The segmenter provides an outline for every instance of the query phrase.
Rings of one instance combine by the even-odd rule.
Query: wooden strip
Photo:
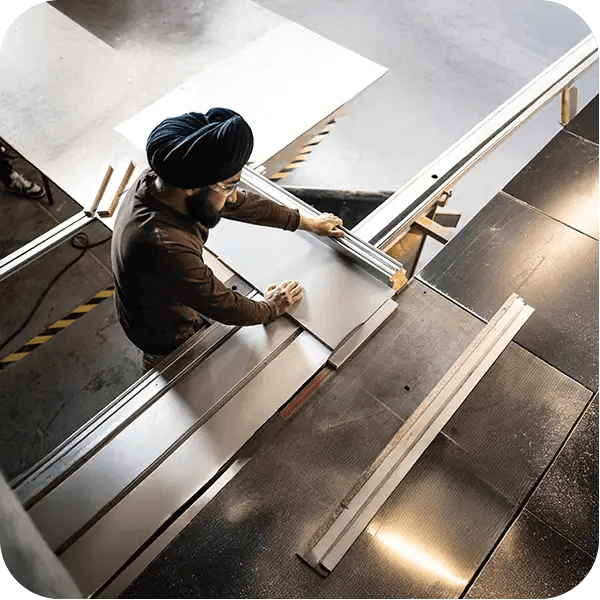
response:
[[[112,216],[119,202],[121,196],[135,168],[135,164],[131,161],[120,163],[115,170],[115,175],[113,176],[97,210],[98,216],[105,218]]]
[[[114,170],[110,164],[107,164],[102,167],[99,177],[99,181],[98,190],[94,199],[89,203],[85,202],[83,206],[86,216],[93,216],[105,192]]]

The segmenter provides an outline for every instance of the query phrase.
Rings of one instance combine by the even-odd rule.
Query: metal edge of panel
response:
[[[158,366],[144,375],[33,467],[11,481],[11,485],[19,498],[27,508],[35,503],[40,494],[46,493],[55,487],[79,465],[86,461],[108,441],[172,388],[186,373],[209,356],[238,331],[240,327],[214,323],[205,330],[200,331],[189,339]],[[240,278],[234,278],[232,282],[243,287],[247,285]],[[253,298],[258,295],[254,292],[247,296]]]
[[[355,235],[379,248],[389,245],[391,238],[396,238],[420,214],[429,207],[475,164],[526,120],[532,116],[566,87],[570,85],[598,60],[598,49],[593,35],[589,35],[527,84],[497,109],[467,133],[399,190],[352,229]]]
[[[255,377],[224,405],[173,453],[168,456],[142,481],[58,556],[86,595],[95,595],[109,584],[155,540],[154,536],[169,531],[170,521],[178,509],[193,500],[196,493],[203,488],[268,419],[327,361],[330,351],[308,332],[304,331]],[[196,458],[200,456],[204,463],[201,469]],[[145,510],[139,511],[140,502],[144,502]],[[245,415],[243,419],[233,417],[241,413]],[[177,486],[167,485],[174,480],[178,482]]]
[[[526,305],[516,294],[512,294],[487,325],[477,336],[406,422],[374,463],[309,542],[306,551],[297,554],[321,575],[326,576],[339,562],[387,499],[470,393],[534,311],[532,307]]]
[[[398,303],[392,299],[388,299],[374,312],[372,316],[354,330],[347,339],[338,346],[329,358],[328,363],[336,369],[340,368],[342,364],[358,351],[380,328],[398,307]]]

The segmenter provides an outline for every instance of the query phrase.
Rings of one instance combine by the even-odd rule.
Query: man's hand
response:
[[[308,217],[301,214],[299,229],[315,233],[319,235],[340,238],[345,236],[344,232],[340,229],[335,229],[343,225],[342,220],[338,217],[330,213],[320,215],[319,217]]]
[[[272,284],[267,287],[264,296],[265,300],[273,300],[277,306],[279,314],[282,314],[288,311],[291,307],[302,299],[303,295],[303,287],[296,281],[286,281],[278,285]]]

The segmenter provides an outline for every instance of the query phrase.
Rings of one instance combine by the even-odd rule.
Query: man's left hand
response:
[[[340,218],[330,213],[326,213],[316,217],[308,217],[301,214],[301,219],[299,229],[315,233],[319,235],[339,238],[344,237],[344,233],[341,229],[337,229],[344,224]]]

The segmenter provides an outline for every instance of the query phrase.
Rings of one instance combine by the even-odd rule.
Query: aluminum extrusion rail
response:
[[[381,507],[474,388],[535,310],[513,293],[430,393],[404,424],[376,461],[341,503],[324,527],[320,528],[308,547],[308,551],[300,556],[321,575],[327,575],[339,562]]]
[[[398,272],[403,270],[403,265],[393,258],[355,235],[350,231],[342,227],[345,234],[345,238],[321,238],[324,242],[357,260],[370,272],[389,283]],[[312,216],[317,216],[321,214],[318,210],[298,198],[292,194],[250,168],[244,167],[242,175],[242,181],[250,190],[289,207],[296,208],[302,213]]]

